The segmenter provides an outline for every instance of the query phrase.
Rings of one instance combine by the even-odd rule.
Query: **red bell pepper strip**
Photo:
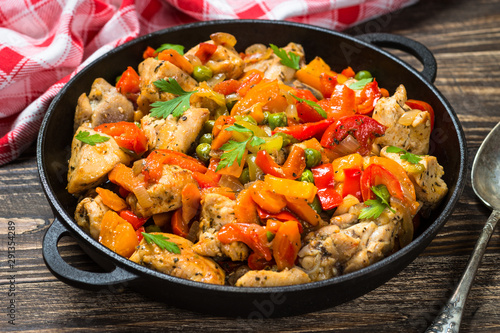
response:
[[[189,231],[189,221],[187,221],[183,220],[182,215],[182,208],[180,208],[176,210],[172,216],[171,221],[171,225],[173,233],[177,235],[182,237],[186,237],[188,235]]]
[[[297,102],[296,106],[299,119],[303,123],[317,122],[325,119],[313,108],[313,107],[304,102]],[[306,89],[294,89],[293,93],[296,97],[314,102],[318,102],[317,98],[313,95],[311,91]]]
[[[351,78],[355,76],[355,73],[353,69],[350,66],[346,68],[340,73],[343,75],[347,77]]]
[[[338,82],[337,81],[337,77],[329,74],[327,73],[323,73],[321,74],[320,75],[320,90],[324,97],[325,98],[330,98],[335,89],[336,86]]]
[[[430,116],[431,126],[431,130],[433,129],[435,120],[435,116],[434,111],[431,105],[423,101],[418,100],[408,99],[406,102],[407,105],[413,109],[415,109],[429,112]]]
[[[249,72],[240,80],[240,84],[237,90],[237,93],[241,96],[245,96],[251,88],[260,82],[261,82],[264,77],[263,73],[257,70],[253,70]]]
[[[145,228],[143,227],[141,227],[136,230],[136,234],[138,239],[139,244],[141,242],[143,238],[143,234],[141,233],[145,232]]]
[[[102,124],[94,128],[95,131],[106,134],[112,136],[119,146],[123,148],[134,152],[139,155],[145,152],[148,148],[148,141],[146,136],[142,130],[136,125],[134,123],[122,121],[123,122],[110,123]]]
[[[277,264],[278,270],[282,270],[286,268],[292,268],[294,264],[301,246],[301,236],[299,227],[300,223],[295,221],[288,221],[283,223],[278,230],[272,242],[273,256]]]
[[[341,119],[341,117],[353,115],[356,113],[356,99],[354,90],[345,85],[336,85],[334,89],[330,99],[322,100],[319,104],[323,107],[329,118]]]
[[[237,92],[240,86],[240,82],[236,80],[232,79],[228,79],[230,80],[225,80],[218,83],[214,85],[213,90],[224,95],[227,95],[232,94]]]
[[[361,190],[361,184],[360,184],[362,172],[359,168],[348,168],[343,170],[345,177],[345,179],[343,188],[342,197],[344,197],[350,194],[356,197],[360,202],[363,201]]]
[[[371,189],[372,186],[381,185],[385,185],[387,188],[391,196],[397,197],[401,200],[404,200],[404,195],[402,187],[400,182],[396,176],[394,175],[384,167],[378,164],[370,164],[364,171],[361,177],[361,190],[362,196],[364,201],[376,198]]]
[[[336,123],[331,125],[324,133],[320,142],[323,147],[333,149],[344,139],[349,135],[353,135],[357,140],[360,146],[357,152],[363,155],[367,155],[370,153],[372,141],[385,133],[386,127],[370,117],[361,115],[355,115],[341,118]]]
[[[262,270],[269,267],[272,267],[273,263],[273,260],[269,261],[267,261],[264,257],[259,254],[254,252],[250,254],[247,261],[248,261],[248,267],[252,270]]]
[[[145,217],[141,218],[139,217],[133,212],[129,210],[123,210],[119,212],[119,216],[130,223],[136,231],[138,229],[149,219],[149,217]]]
[[[342,203],[342,196],[336,191],[334,186],[335,184],[333,176],[334,172],[332,164],[326,163],[315,167],[311,169],[314,179],[315,184],[318,189],[317,194],[318,197],[324,210],[329,210],[338,206]]]
[[[184,169],[197,172],[205,173],[207,169],[201,162],[194,158],[182,153],[164,149],[160,149],[154,151],[147,156],[142,172],[144,175],[146,182],[151,180],[156,183],[161,177],[164,164],[176,165]]]
[[[291,135],[298,140],[303,141],[322,134],[327,128],[335,122],[335,119],[326,119],[316,122],[289,126],[287,127],[278,127],[274,129],[273,134],[279,132]]]
[[[267,211],[259,207],[257,207],[257,209],[258,215],[261,220],[261,221],[269,219],[275,219],[281,221],[298,221],[297,217],[291,213],[285,210],[282,211],[276,214],[270,213]]]
[[[372,112],[377,102],[381,98],[381,93],[378,87],[378,83],[375,81],[369,82],[371,83],[366,84],[362,91],[361,90],[360,98],[356,100],[357,108],[357,114],[368,114]]]
[[[196,51],[195,56],[199,58],[203,65],[204,64],[212,57],[212,55],[216,52],[217,48],[217,45],[209,43],[200,43],[199,46],[198,50]]]
[[[221,177],[221,175],[211,170],[207,170],[206,173],[194,172],[192,174],[193,178],[197,181],[199,186],[201,189],[220,186],[218,184],[218,183]]]
[[[157,55],[157,53],[155,49],[154,49],[150,46],[149,45],[143,53],[143,59],[146,59],[152,57],[156,57]]]
[[[128,97],[129,94],[134,94],[140,92],[140,78],[136,71],[132,67],[128,66],[126,70],[124,71],[116,85],[117,90],[122,94]]]
[[[220,229],[217,236],[219,241],[226,244],[236,241],[241,241],[251,248],[255,253],[269,261],[272,259],[271,251],[269,245],[266,234],[267,230],[263,227],[259,225],[251,223],[252,224],[244,223],[228,223]]]

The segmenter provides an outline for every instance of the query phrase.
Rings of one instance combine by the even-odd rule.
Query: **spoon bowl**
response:
[[[472,186],[475,193],[482,202],[488,207],[493,210],[484,227],[471,255],[466,268],[453,294],[443,308],[432,324],[426,332],[440,333],[441,332],[451,333],[458,332],[466,299],[472,285],[473,280],[485,251],[490,238],[500,217],[500,123],[498,123],[484,140],[479,149],[474,160],[471,173]]]

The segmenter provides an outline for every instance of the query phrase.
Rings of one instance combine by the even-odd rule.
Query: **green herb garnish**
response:
[[[168,44],[163,44],[158,48],[154,51],[157,53],[159,53],[163,51],[168,49],[172,49],[176,51],[181,55],[184,55],[184,48],[186,48],[182,45],[176,44],[170,44],[166,43]]]
[[[366,84],[367,84],[373,81],[373,78],[366,78],[353,83],[350,85],[349,86],[350,89],[356,90],[360,90],[364,88]]]
[[[167,249],[166,250],[172,253],[180,254],[181,252],[177,244],[167,240],[170,239],[161,234],[151,234],[143,232],[141,233],[148,244],[154,243],[163,250]]]
[[[254,135],[253,131],[239,124],[236,123],[224,130],[229,131],[234,131],[242,133],[251,133],[251,136],[246,140],[240,142],[233,140],[229,140],[228,142],[221,146],[220,150],[224,151],[221,157],[221,159],[216,169],[218,171],[223,168],[232,166],[235,160],[241,165],[242,159],[245,152],[246,146],[249,143],[252,147],[258,146],[265,143],[265,140],[261,138]]]
[[[423,159],[417,155],[410,153],[405,150],[398,147],[392,146],[390,146],[385,150],[390,153],[395,153],[402,154],[400,157],[401,159],[413,164],[417,164]]]
[[[190,108],[190,99],[193,94],[197,92],[197,90],[190,92],[183,90],[182,88],[176,80],[172,78],[168,78],[167,80],[163,79],[158,80],[154,82],[154,85],[159,88],[162,92],[166,92],[174,94],[180,96],[168,101],[159,101],[152,103],[151,116],[159,118],[165,118],[171,114],[175,117],[181,116],[186,110]]]
[[[90,135],[90,133],[86,131],[81,131],[74,137],[84,143],[94,146],[98,143],[107,142],[110,138],[111,137],[103,136],[102,136],[96,133],[97,134]]]
[[[300,70],[299,62],[300,60],[300,56],[292,52],[287,53],[284,49],[280,48],[273,44],[269,44],[274,53],[281,59],[281,63],[286,66],[296,70]]]
[[[291,93],[290,94],[291,96],[297,100],[297,101],[306,103],[307,104],[313,108],[316,111],[324,118],[326,119],[327,118],[327,114],[326,113],[321,107],[321,106],[316,103],[316,102],[300,98]]]
[[[394,213],[396,212],[390,207],[389,203],[390,195],[385,185],[378,185],[371,187],[372,192],[376,195],[377,199],[368,200],[363,203],[368,207],[363,208],[360,213],[359,219],[374,218],[378,218],[387,207]]]

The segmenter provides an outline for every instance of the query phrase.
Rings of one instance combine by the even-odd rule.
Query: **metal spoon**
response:
[[[425,332],[432,332],[437,333],[444,332],[448,333],[459,332],[459,329],[465,303],[472,284],[473,280],[490,238],[500,217],[500,123],[498,123],[485,139],[481,145],[474,160],[471,173],[472,185],[474,191],[481,201],[488,207],[493,210],[484,227],[469,259],[466,269],[461,278],[454,292],[432,324]]]

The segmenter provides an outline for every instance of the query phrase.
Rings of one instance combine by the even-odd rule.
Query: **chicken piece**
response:
[[[110,84],[105,80],[101,78],[97,78],[93,83],[88,97],[84,92],[79,98],[77,104],[74,121],[74,130],[76,131],[82,124],[86,122],[90,123],[90,127],[93,128],[104,123],[112,123],[122,121],[132,122],[134,118],[134,107],[132,102],[128,100],[125,96],[119,93],[115,87]]]
[[[150,150],[163,149],[168,149],[181,152],[186,153],[192,148],[199,133],[210,114],[207,108],[190,108],[184,112],[182,116],[177,118],[170,115],[164,119],[155,118],[148,115],[144,116],[141,120],[141,126],[148,140],[148,146]]]
[[[285,83],[291,84],[294,78],[296,70],[287,66],[283,65],[280,58],[276,54],[272,53],[270,57],[266,59],[258,61],[256,63],[245,65],[245,72],[255,69],[260,71],[264,73],[264,78],[271,80],[276,80],[276,79]],[[292,52],[300,57],[299,63],[303,63],[305,58],[304,57],[304,52],[303,48],[300,44],[290,43],[283,48],[287,53]]]
[[[75,220],[79,226],[91,235],[94,239],[98,240],[101,228],[101,222],[104,215],[109,209],[106,205],[104,205],[101,197],[98,195],[94,197],[87,197],[80,201],[77,206],[75,212]]]
[[[294,267],[290,269],[287,268],[279,272],[268,270],[251,270],[238,279],[235,285],[239,287],[271,287],[293,285],[307,283],[311,282],[311,280],[307,274],[301,269],[297,267]]]
[[[404,86],[400,85],[393,96],[385,98],[380,98],[374,109],[372,118],[387,127],[384,135],[375,139],[375,143],[382,146],[396,146],[414,154],[427,154],[428,150],[431,131],[430,116],[427,111],[421,111],[413,110],[405,105],[407,98]],[[405,117],[405,113],[408,113]]]
[[[95,144],[94,146],[84,143],[76,138],[76,135],[73,139],[71,147],[71,157],[69,161],[68,180],[68,184],[67,189],[69,193],[74,194],[78,193],[96,186],[106,180],[106,176],[113,168],[118,163],[128,164],[132,158],[120,148],[113,138],[105,134],[96,132],[84,125],[78,128],[76,134],[82,132],[89,132],[90,136],[96,134],[102,136],[109,137],[109,141]]]
[[[149,184],[146,189],[153,203],[150,207],[145,207],[141,206],[136,197],[132,192],[127,197],[127,202],[131,207],[133,211],[141,216],[150,216],[175,210],[181,207],[182,203],[182,191],[188,183],[196,183],[192,176],[192,172],[175,165],[167,165],[169,164],[163,166],[162,175],[158,182],[156,183]]]
[[[232,242],[228,244],[224,244],[219,241],[217,237],[218,231],[225,225],[229,223],[235,223],[234,207],[235,201],[219,194],[209,193],[204,196],[201,203],[202,207],[199,228],[199,241],[193,246],[193,250],[200,255],[212,257],[228,257],[233,261],[241,261],[247,259],[249,254],[248,246],[241,242]]]
[[[305,239],[305,245],[299,252],[299,263],[308,274],[312,281],[319,281],[360,269],[378,261],[394,251],[396,247],[396,240],[399,236],[404,213],[396,210],[396,214],[387,209],[375,220],[365,219],[343,230],[336,225],[329,225],[307,235]],[[353,209],[360,208],[355,205]]]
[[[381,151],[381,156],[389,158],[399,163],[404,168],[415,187],[416,196],[418,201],[422,202],[422,207],[424,214],[435,208],[448,192],[447,185],[442,178],[444,174],[443,167],[438,162],[436,157],[428,155],[420,156],[421,160],[418,162],[418,166],[400,158],[402,156],[397,153],[387,153],[387,147],[384,147]]]
[[[217,49],[207,62],[204,65],[208,67],[212,70],[213,75],[221,74],[225,74],[225,79],[236,79],[240,77],[243,72],[244,63],[239,54],[234,48],[227,45],[217,45]],[[187,51],[186,54],[187,58],[195,56],[195,54],[199,48],[199,44]],[[204,43],[214,44],[213,40],[209,40]]]
[[[158,60],[154,58],[148,58],[139,64],[138,70],[141,78],[140,88],[140,94],[138,97],[137,102],[139,110],[146,114],[149,112],[151,104],[157,101],[169,101],[177,96],[167,92],[163,92],[153,84],[156,81],[161,79],[174,78],[185,91],[194,91],[197,85],[196,80],[179,68],[171,63],[167,61]]]
[[[162,249],[155,243],[148,244],[145,239],[142,240],[136,250],[129,259],[134,262],[152,269],[172,276],[199,282],[222,285],[225,283],[225,274],[219,265],[209,258],[202,257],[192,250],[193,243],[182,237],[173,234],[161,233],[151,233],[155,235],[163,235],[168,241],[176,244],[180,250],[180,254],[173,253],[166,249]]]

